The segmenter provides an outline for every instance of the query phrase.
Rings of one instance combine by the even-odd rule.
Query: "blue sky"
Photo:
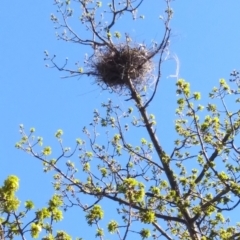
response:
[[[39,162],[13,147],[19,139],[18,125],[23,123],[26,128],[35,127],[38,134],[44,138],[47,145],[57,146],[53,135],[57,129],[64,129],[64,144],[73,146],[76,138],[81,134],[82,127],[90,122],[93,110],[100,107],[102,102],[111,97],[108,93],[99,91],[98,87],[92,84],[93,80],[84,77],[80,79],[74,78],[60,79],[63,74],[54,69],[49,69],[45,67],[43,51],[47,50],[52,54],[56,54],[59,63],[68,57],[70,61],[81,60],[88,49],[68,43],[56,40],[54,27],[50,20],[50,14],[55,13],[56,9],[52,1],[23,1],[12,0],[11,2],[5,1],[1,2],[1,12],[0,19],[1,23],[0,52],[0,93],[1,97],[0,106],[2,114],[0,127],[1,135],[0,181],[2,182],[9,174],[16,174],[21,180],[19,194],[21,200],[33,199],[39,207],[45,204],[53,192],[51,186],[51,175],[43,174]],[[209,1],[205,0],[183,1],[175,0],[172,5],[174,12],[174,17],[172,21],[171,54],[176,54],[180,62],[180,77],[190,82],[193,89],[202,92],[203,99],[207,94],[217,83],[220,78],[229,78],[229,73],[234,69],[240,69],[240,34],[239,30],[240,14],[240,0],[224,1]],[[167,61],[165,65],[163,74],[156,99],[151,109],[157,117],[159,134],[165,137],[164,146],[171,147],[174,122],[174,112],[176,99],[175,88],[175,79],[166,77],[175,72],[175,61]],[[128,18],[121,20],[119,27],[131,35],[134,41],[144,41],[148,43],[152,40],[161,39],[162,28],[160,20],[156,20],[163,11],[163,4],[155,5],[157,1],[147,1],[141,14],[145,14],[145,20],[136,24],[131,25]],[[74,235],[82,234],[78,229],[65,221],[64,228],[69,230]],[[115,101],[124,102],[122,98],[114,96]],[[67,218],[79,219],[69,213]]]

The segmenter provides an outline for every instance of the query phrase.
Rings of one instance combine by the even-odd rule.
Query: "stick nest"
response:
[[[128,45],[118,45],[113,49],[107,48],[101,49],[96,51],[94,57],[90,63],[91,70],[97,78],[96,82],[102,87],[109,87],[113,90],[119,92],[126,89],[129,89],[129,84],[131,80],[133,86],[139,90],[143,88],[149,80],[150,74],[153,69],[153,64],[150,57],[150,52],[146,49],[142,47],[137,46],[131,47]]]

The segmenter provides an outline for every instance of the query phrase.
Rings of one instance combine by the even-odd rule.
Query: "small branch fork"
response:
[[[82,14],[80,18],[83,25],[92,33],[92,37],[84,39],[69,26],[68,19],[72,17],[72,10],[68,7],[56,0],[55,0],[58,10],[63,22],[61,23],[59,19],[52,14],[51,20],[56,24],[56,29],[63,29],[63,33],[57,35],[58,38],[65,41],[76,43],[82,45],[87,45],[92,47],[93,53],[88,59],[94,59],[97,50],[102,47],[110,49],[114,52],[118,52],[118,48],[114,44],[112,38],[108,35],[117,22],[117,19],[125,13],[130,13],[135,20],[136,18],[135,14],[144,1],[145,0],[139,0],[135,1],[129,0],[118,3],[116,0],[112,0],[109,6],[110,12],[108,11],[100,14],[100,18],[97,17],[100,8],[94,6],[87,1],[79,0],[73,1],[81,4]],[[160,81],[162,64],[164,60],[164,55],[168,52],[168,48],[171,31],[170,26],[170,22],[172,18],[173,12],[170,6],[171,0],[165,0],[166,4],[166,18],[163,18],[165,29],[160,43],[155,45],[148,56],[144,61],[157,60],[157,74],[154,78],[154,87],[153,92],[144,105],[146,108],[154,98]],[[55,61],[56,56],[50,57],[47,52],[45,52],[46,57],[45,60],[51,63],[50,67],[47,63],[46,67],[56,68],[60,71],[68,73],[69,75],[62,77],[64,78],[85,76],[83,75],[92,76],[98,79],[98,75],[89,66],[88,60],[85,61],[86,67],[83,72],[78,69],[70,69],[66,66],[69,64],[67,59],[63,65],[64,66],[59,66]],[[104,23],[104,14],[107,14],[110,19],[108,24]],[[126,43],[129,47],[130,42],[127,40],[131,38],[126,38]],[[111,92],[113,90],[111,86],[107,86]],[[107,89],[102,85],[100,86],[104,89]],[[66,35],[68,31],[70,36]],[[145,65],[145,62],[141,63]]]

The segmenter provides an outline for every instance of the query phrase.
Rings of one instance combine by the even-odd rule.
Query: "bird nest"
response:
[[[151,53],[145,48],[137,46],[131,47],[128,45],[120,45],[113,48],[104,48],[96,51],[93,58],[90,63],[91,72],[97,77],[96,81],[102,88],[106,87],[118,92],[121,92],[122,90],[129,89],[130,81],[134,87],[139,90],[143,88],[150,79],[150,74],[153,69],[153,64],[151,60]]]

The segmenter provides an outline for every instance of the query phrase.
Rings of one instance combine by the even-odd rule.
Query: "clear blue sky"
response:
[[[26,128],[35,127],[38,134],[44,138],[47,145],[56,145],[54,135],[57,129],[64,129],[64,141],[66,145],[73,146],[75,139],[81,135],[82,127],[90,122],[93,109],[100,108],[101,102],[112,96],[99,90],[88,78],[78,78],[61,79],[62,74],[56,70],[45,68],[43,58],[45,48],[51,53],[57,55],[59,61],[64,61],[66,56],[73,61],[82,59],[84,53],[89,50],[69,43],[56,41],[55,31],[50,20],[50,14],[57,11],[52,1],[8,1],[4,0],[1,4],[0,20],[1,24],[0,51],[0,97],[1,120],[0,129],[1,134],[0,183],[10,174],[16,174],[21,180],[19,194],[19,198],[23,200],[32,199],[40,207],[44,205],[53,192],[51,186],[51,175],[43,174],[39,162],[14,148],[15,143],[19,140],[18,126],[23,123]],[[240,0],[224,1],[211,1],[203,0],[185,1],[175,0],[172,5],[174,12],[174,17],[172,21],[171,54],[176,54],[180,61],[180,77],[190,81],[193,89],[202,92],[203,98],[218,82],[219,78],[228,78],[230,72],[234,69],[240,69],[240,33],[239,29],[240,17]],[[175,79],[167,78],[168,74],[175,74],[175,63],[170,61],[166,64],[156,100],[152,108],[157,117],[159,132],[165,138],[164,146],[171,148],[172,135],[174,124],[174,111],[176,99],[175,88]],[[160,0],[147,1],[141,14],[144,14],[146,19],[133,26],[123,19],[119,27],[130,34],[135,41],[144,41],[148,43],[153,39],[161,39],[161,23],[156,19],[164,12],[160,5],[154,5]],[[84,218],[80,218],[69,213],[62,227],[74,235],[84,235],[80,226]],[[74,226],[68,219],[74,219],[79,222]],[[114,97],[115,101],[124,102],[121,98]]]

